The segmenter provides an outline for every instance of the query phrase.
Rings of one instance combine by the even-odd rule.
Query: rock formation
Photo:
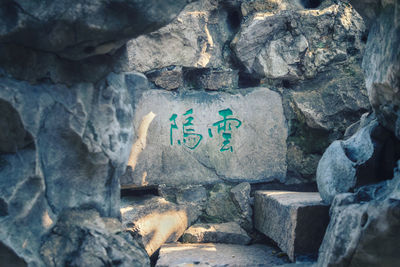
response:
[[[370,252],[370,242],[381,242],[390,248],[390,234],[398,225],[397,206],[398,190],[393,170],[400,156],[399,82],[400,6],[396,1],[371,0],[360,2],[328,0],[176,0],[35,1],[9,0],[0,2],[0,255],[6,255],[11,264],[27,266],[141,266],[150,264],[149,258],[160,246],[164,259],[160,264],[167,262],[166,251],[182,245],[162,246],[164,242],[177,241],[187,228],[194,224],[218,227],[228,224],[240,229],[241,235],[257,240],[260,235],[253,227],[253,188],[261,185],[264,189],[298,187],[317,183],[322,199],[331,205],[331,221],[320,251],[318,264],[350,266],[376,262],[380,255]],[[270,262],[283,263],[287,261],[261,255],[268,248],[244,247]],[[156,230],[164,220],[172,222],[166,235]],[[120,186],[135,198],[126,197],[121,207]],[[390,262],[397,251],[388,249],[383,262]],[[221,247],[225,251],[241,251],[241,246]],[[378,229],[384,220],[389,224],[387,229]],[[357,225],[344,230],[338,224]],[[210,240],[214,241],[223,233],[217,232]],[[365,252],[371,253],[371,262],[364,256]],[[159,214],[173,212],[169,218]],[[143,192],[157,195],[142,197]],[[345,247],[336,235],[347,242]]]

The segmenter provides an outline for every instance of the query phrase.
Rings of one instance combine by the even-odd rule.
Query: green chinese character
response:
[[[239,120],[235,118],[229,118],[227,117],[233,115],[233,114],[232,110],[228,108],[229,109],[220,110],[219,113],[223,118],[223,119],[219,121],[214,123],[215,124],[211,125],[217,127],[217,133],[221,133],[222,131],[222,136],[224,139],[222,146],[220,150],[221,152],[225,151],[229,151],[233,152],[233,147],[229,145],[232,137],[231,130],[232,132],[232,125],[237,128],[241,127],[242,122]],[[212,138],[213,137],[211,129],[208,129],[209,136]]]

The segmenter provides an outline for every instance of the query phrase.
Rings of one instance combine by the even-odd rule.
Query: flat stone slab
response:
[[[251,239],[247,234],[237,223],[233,222],[227,222],[229,223],[211,224],[195,224],[185,231],[182,237],[182,242],[187,243],[221,243],[238,244],[245,245],[249,243]]]
[[[187,228],[198,217],[191,217],[195,215],[187,209],[188,207],[181,205],[177,205],[167,201],[164,198],[155,196],[143,196],[139,197],[123,197],[121,200],[121,210],[122,222],[124,229],[138,236],[150,256],[166,242],[174,242],[178,240]]]
[[[279,94],[266,88],[255,88],[251,89],[241,89],[240,93],[234,94],[222,92],[201,92],[197,91],[183,92],[171,92],[163,90],[147,90],[135,97],[134,110],[134,131],[136,136],[128,165],[128,171],[121,179],[122,186],[131,184],[140,186],[164,184],[171,186],[198,184],[212,184],[225,181],[254,183],[265,181],[278,180],[284,183],[286,176],[286,148],[287,128],[283,111],[281,98]]]
[[[158,261],[156,265],[158,267],[195,266],[222,266],[226,267],[233,266],[238,267],[271,266],[280,265],[286,263],[285,259],[275,256],[276,252],[274,248],[263,245],[258,245],[246,246],[230,244],[214,244],[210,243],[206,244],[185,244],[176,243],[172,244],[166,244],[161,247]]]
[[[316,256],[324,235],[327,226],[329,222],[329,206],[323,203],[321,198],[318,192],[301,192],[279,191],[255,191],[254,216],[255,228],[276,242],[277,244],[289,257],[293,261],[299,256]]]

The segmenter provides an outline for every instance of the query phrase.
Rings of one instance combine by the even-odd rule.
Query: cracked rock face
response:
[[[396,266],[400,264],[399,255],[400,249],[397,243],[399,238],[400,216],[400,178],[399,167],[398,165],[392,180],[386,181],[378,184],[361,187],[355,194],[348,193],[340,194],[333,201],[330,212],[331,221],[325,234],[324,240],[321,246],[317,266]]]
[[[170,22],[181,10],[188,0],[129,0],[119,1],[115,0],[97,1],[66,1],[60,0],[48,1],[14,0],[12,1],[3,1],[0,5],[0,43],[6,42],[20,45],[43,51],[51,52],[68,59],[77,60],[95,55],[112,53],[123,45],[129,39],[155,30]]]
[[[101,216],[119,217],[119,177],[123,172],[128,159],[133,135],[131,122],[133,114],[130,98],[125,82],[125,75],[111,74],[97,85],[89,84],[77,84],[69,89],[63,85],[34,85],[6,78],[0,78],[0,108],[7,116],[1,118],[1,123],[7,125],[1,137],[0,172],[1,225],[0,238],[19,255],[23,257],[28,263],[41,262],[37,255],[37,250],[43,234],[53,226],[59,213],[68,208],[91,207],[97,209]]]
[[[148,90],[143,92],[141,96],[135,99],[134,110],[135,114],[134,123],[134,131],[136,135],[128,166],[129,171],[121,180],[123,185],[153,185],[164,184],[171,186],[194,184],[212,184],[225,181],[231,182],[246,181],[250,183],[277,180],[284,182],[286,177],[286,143],[287,131],[280,95],[266,88],[252,88],[236,94],[199,92],[175,93],[158,90]]]
[[[333,4],[317,10],[281,10],[275,13],[266,11],[253,14],[242,26],[231,45],[236,55],[246,68],[248,72],[261,78],[296,80],[315,77],[317,73],[324,71],[331,65],[340,64],[354,56],[359,56],[359,52],[364,50],[361,40],[365,28],[362,18],[348,4]]]
[[[227,12],[219,7],[214,1],[202,0],[190,4],[185,8],[173,22],[157,31],[144,35],[132,40],[127,43],[126,56],[125,62],[121,63],[121,68],[125,70],[134,70],[142,72],[165,67],[172,65],[178,65],[186,67],[221,67],[225,65],[223,57],[223,47],[225,42],[227,42],[232,34],[228,24]]]

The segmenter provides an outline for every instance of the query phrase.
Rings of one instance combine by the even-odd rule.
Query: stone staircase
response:
[[[254,191],[254,228],[262,234],[263,244],[255,244],[254,239],[254,233],[249,235],[237,222],[217,223],[198,223],[191,225],[195,220],[194,206],[184,206],[168,202],[163,197],[129,198],[122,199],[123,205],[121,211],[124,224],[127,230],[139,235],[149,255],[158,258],[155,266],[161,267],[174,266],[290,266],[290,262],[297,262],[296,266],[300,266],[298,262],[306,262],[302,266],[311,266],[310,261],[315,260],[327,226],[329,222],[329,207],[322,202],[319,193],[263,190]]]

